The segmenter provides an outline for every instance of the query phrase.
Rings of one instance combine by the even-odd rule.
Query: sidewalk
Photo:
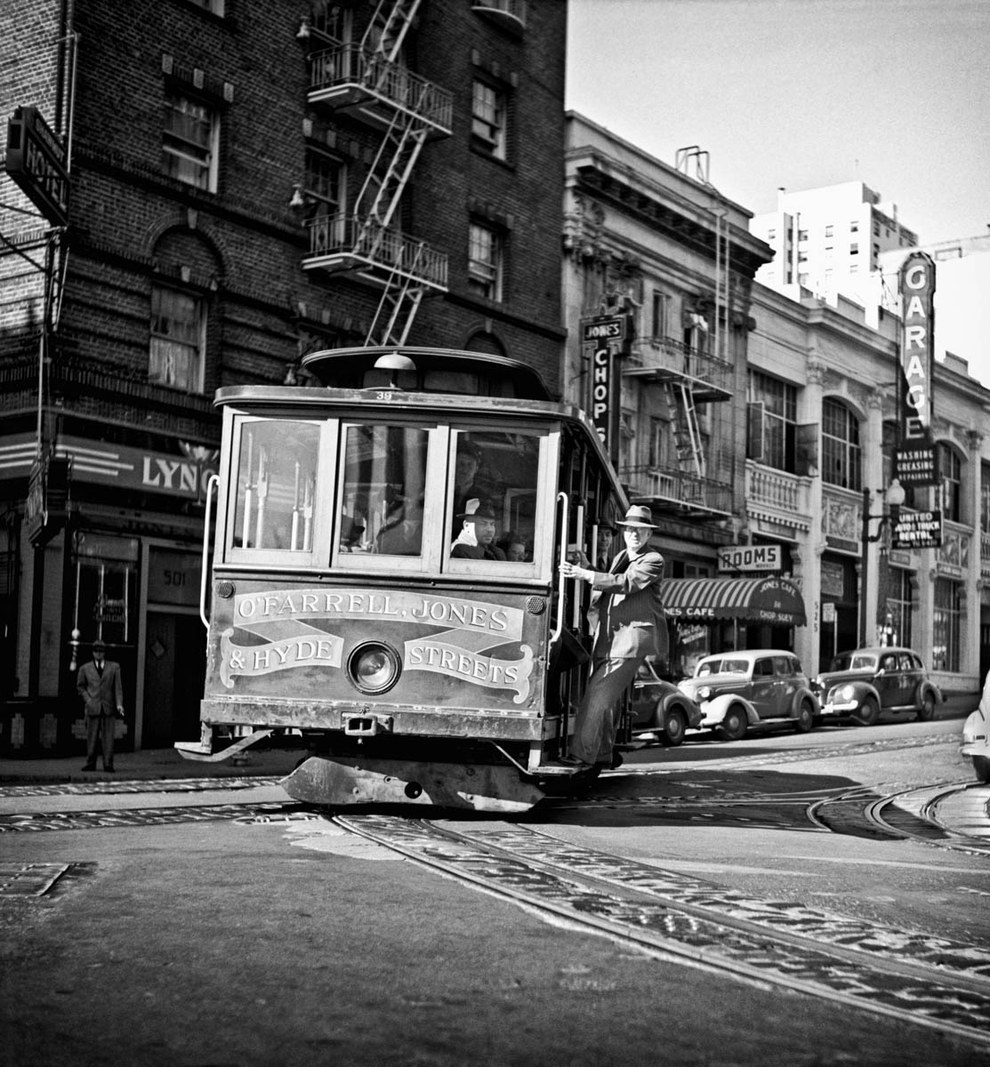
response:
[[[303,744],[282,746],[266,745],[262,743],[248,749],[236,757],[217,763],[186,760],[175,749],[148,749],[135,752],[116,752],[115,757],[115,774],[81,771],[85,758],[83,754],[70,757],[23,759],[0,759],[0,785],[57,784],[70,782],[121,781],[193,778],[199,779],[259,776],[263,777],[288,775],[307,751]]]

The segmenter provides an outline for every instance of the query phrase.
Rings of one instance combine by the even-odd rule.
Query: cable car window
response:
[[[341,507],[334,546],[342,562],[344,554],[367,554],[421,558],[424,545],[424,510],[426,503],[427,463],[430,432],[428,428],[391,425],[350,425],[344,427],[342,479],[340,485]]]
[[[506,573],[519,573],[523,567],[542,560],[541,530],[548,498],[553,508],[553,479],[549,478],[546,457],[547,436],[545,432],[523,431],[508,428],[498,431],[455,430],[452,435],[453,469],[448,497],[450,570],[476,572],[480,564],[501,573],[503,564],[513,564]]]
[[[234,522],[230,543],[234,549],[247,549],[262,552],[311,552],[313,547],[314,517],[321,426],[316,423],[283,419],[273,420],[258,419],[242,421],[233,483],[236,487]]]

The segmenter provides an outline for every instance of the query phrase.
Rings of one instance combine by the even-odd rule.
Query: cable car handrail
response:
[[[209,631],[209,622],[206,616],[206,592],[208,577],[209,542],[211,530],[211,519],[213,494],[219,482],[219,477],[218,473],[212,473],[207,480],[201,572],[201,580],[199,610],[200,618],[205,628]]]
[[[558,595],[556,624],[550,638],[548,653],[549,662],[549,652],[560,639],[565,625],[564,613],[565,597],[564,593],[566,579],[560,568],[566,558],[569,533],[569,495],[561,490],[557,495],[556,502],[558,506],[563,503],[563,513],[561,519],[560,555],[558,562]]]

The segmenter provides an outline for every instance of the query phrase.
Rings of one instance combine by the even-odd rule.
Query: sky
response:
[[[793,192],[858,179],[897,207],[899,220],[917,233],[921,244],[987,234],[990,219],[990,0],[568,0],[568,59],[565,105],[672,166],[679,148],[696,145],[709,153],[709,180],[724,195],[755,214],[775,210],[778,186]]]

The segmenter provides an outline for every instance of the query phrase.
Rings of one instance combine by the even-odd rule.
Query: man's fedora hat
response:
[[[460,513],[459,517],[463,519],[485,519],[494,521],[496,517],[491,505],[486,501],[476,498],[471,498],[466,501],[464,512]]]
[[[624,519],[619,521],[618,525],[621,526],[647,528],[658,528],[656,523],[653,522],[650,508],[642,505],[634,505],[629,507],[625,515]]]

